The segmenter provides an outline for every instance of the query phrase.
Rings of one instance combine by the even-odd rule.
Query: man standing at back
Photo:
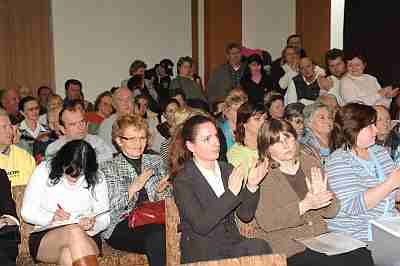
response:
[[[208,82],[207,87],[208,102],[211,104],[219,100],[224,100],[227,95],[232,88],[238,87],[245,68],[245,65],[241,63],[241,45],[234,43],[230,43],[226,48],[226,56],[228,62],[216,68],[212,73]]]

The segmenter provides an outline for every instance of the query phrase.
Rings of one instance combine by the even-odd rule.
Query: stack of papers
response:
[[[301,243],[311,250],[328,255],[328,256],[341,254],[346,253],[359,248],[366,247],[367,245],[365,242],[355,239],[350,236],[343,233],[337,232],[331,232],[315,237],[310,238],[294,239]]]

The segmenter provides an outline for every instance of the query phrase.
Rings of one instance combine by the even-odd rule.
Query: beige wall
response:
[[[251,48],[261,48],[270,52],[273,58],[279,57],[282,50],[286,43],[286,38],[295,32],[296,17],[296,0],[242,0],[243,10],[243,35],[242,37],[244,46]]]
[[[147,62],[150,68],[168,55],[175,63],[179,56],[191,55],[191,8],[189,0],[119,0],[115,1],[101,0],[52,0],[52,15],[54,38],[55,62],[55,72],[57,92],[64,96],[64,81],[69,78],[77,78],[83,82],[85,95],[89,100],[94,100],[97,95],[104,90],[120,84],[121,80],[128,77],[128,68],[133,59],[138,58]]]

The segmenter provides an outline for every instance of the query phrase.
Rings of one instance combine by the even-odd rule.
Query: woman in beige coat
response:
[[[366,249],[358,249],[351,252],[333,256],[327,256],[306,248],[293,239],[317,236],[327,232],[327,227],[324,219],[334,217],[338,210],[338,202],[335,196],[327,186],[327,181],[320,164],[319,156],[311,149],[305,146],[301,146],[297,141],[296,132],[289,123],[283,120],[273,119],[264,122],[258,133],[258,151],[261,160],[268,159],[272,168],[267,177],[260,185],[260,200],[256,211],[257,237],[267,239],[275,253],[285,253],[288,258],[288,265],[372,265],[370,254]]]

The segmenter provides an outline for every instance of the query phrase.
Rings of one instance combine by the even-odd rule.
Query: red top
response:
[[[86,118],[88,123],[99,124],[97,125],[101,124],[104,119],[105,118],[101,116],[95,112],[88,112],[90,113],[86,113]]]

